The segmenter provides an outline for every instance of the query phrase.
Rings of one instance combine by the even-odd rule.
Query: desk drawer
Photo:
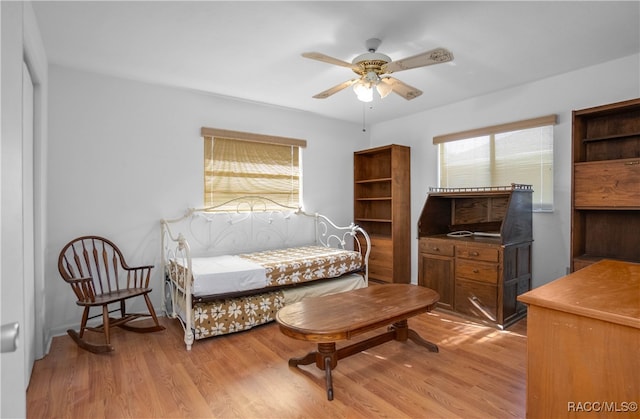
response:
[[[454,243],[443,240],[421,238],[419,241],[419,252],[421,253],[434,254],[444,256],[454,256]]]
[[[456,279],[455,294],[455,311],[493,322],[497,320],[497,288],[495,285],[487,284],[461,279]]]
[[[473,246],[458,245],[456,248],[456,257],[461,258],[491,262],[499,262],[499,250],[494,247],[487,247]]]
[[[492,284],[497,284],[498,280],[498,265],[494,264],[473,261],[471,260],[457,259],[455,266],[456,277],[459,277]]]

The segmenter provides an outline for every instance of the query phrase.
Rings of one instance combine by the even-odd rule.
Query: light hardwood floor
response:
[[[160,318],[168,330],[150,334],[137,334],[117,329],[112,332],[112,343],[117,350],[109,354],[92,354],[77,347],[68,336],[54,337],[50,353],[43,359],[36,362],[27,395],[27,418],[144,418],[214,417],[221,418],[360,418],[388,417],[395,418],[504,418],[525,417],[526,319],[503,331],[479,325],[439,311],[409,318],[409,325],[423,337],[437,344],[441,352],[433,353],[411,342],[390,342],[340,361],[333,373],[334,401],[326,400],[324,373],[313,365],[289,369],[287,360],[315,349],[315,344],[291,339],[281,334],[275,322],[242,333],[196,341],[191,352],[187,352],[182,341],[182,330],[176,319]]]

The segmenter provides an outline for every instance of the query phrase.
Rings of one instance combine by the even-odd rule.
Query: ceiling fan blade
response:
[[[443,48],[437,48],[432,50],[413,56],[386,64],[387,65],[382,67],[384,72],[389,73],[436,64],[447,62],[453,60],[453,54],[449,51]]]
[[[401,96],[407,100],[410,100],[422,95],[423,92],[416,88],[408,85],[400,80],[390,77],[385,77],[381,79],[381,82],[386,84],[390,86],[393,92]]]
[[[350,86],[357,82],[359,79],[356,78],[342,83],[324,91],[313,96],[313,98],[320,99],[324,99]]]
[[[302,54],[303,57],[312,59],[327,63],[345,67],[353,69],[358,67],[352,64],[342,60],[328,56],[324,54],[316,52],[306,52]]]

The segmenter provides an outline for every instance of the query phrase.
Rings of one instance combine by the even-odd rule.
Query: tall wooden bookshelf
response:
[[[411,279],[410,204],[410,147],[392,144],[390,145],[354,152],[354,214],[355,222],[367,231],[372,241],[371,252],[369,259],[369,279],[374,282],[386,282],[409,283]]]
[[[573,111],[572,115],[573,131],[572,216],[571,239],[571,270],[576,271],[604,258],[635,262],[640,262],[640,98],[586,109]]]

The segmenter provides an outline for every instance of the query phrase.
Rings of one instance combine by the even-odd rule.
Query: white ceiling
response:
[[[334,118],[361,123],[365,107],[348,88],[327,99],[313,99],[312,95],[354,77],[352,70],[300,57],[302,52],[315,51],[349,62],[357,55],[366,52],[364,43],[368,38],[377,37],[383,41],[378,51],[396,60],[438,47],[448,48],[455,57],[453,62],[393,73],[395,77],[423,91],[423,95],[409,102],[394,94],[366,106],[367,123],[379,122],[637,53],[640,49],[640,1],[503,2],[369,1],[338,2],[320,1],[229,1],[157,1],[111,2],[77,1],[67,2],[46,1],[33,3],[50,63],[137,80],[185,88],[306,111]]]

